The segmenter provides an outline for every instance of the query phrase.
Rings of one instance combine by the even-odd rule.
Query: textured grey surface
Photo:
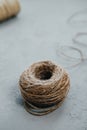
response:
[[[85,62],[75,68],[69,69],[68,70],[71,80],[71,88],[67,98],[61,107],[55,111],[48,115],[40,117],[33,116],[25,111],[18,86],[18,81],[20,75],[24,69],[34,62],[42,60],[51,60],[61,64],[62,59],[59,58],[56,54],[56,48],[59,43],[66,45],[72,44],[72,38],[77,32],[82,31],[87,31],[87,23],[85,26],[81,25],[72,27],[71,25],[67,24],[67,20],[71,14],[77,11],[87,8],[87,0],[25,0],[20,0],[22,8],[21,12],[18,17],[10,20],[1,24],[0,25],[0,130],[35,130],[68,130],[66,129],[74,130],[87,130],[87,62]],[[87,38],[84,39],[87,41]],[[63,64],[63,66],[65,65],[67,64]],[[73,56],[73,51],[72,54]]]

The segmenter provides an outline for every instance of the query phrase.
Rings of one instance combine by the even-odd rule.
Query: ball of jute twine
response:
[[[50,61],[44,61],[36,63],[35,63],[28,68],[28,69],[24,71],[20,77],[19,84],[21,92],[22,95],[24,99],[25,105],[26,110],[32,114],[40,116],[40,115],[44,115],[51,112],[56,109],[61,105],[65,98],[69,90],[70,84],[70,80],[68,75],[66,71],[60,66],[55,64]]]
[[[18,0],[0,0],[0,22],[4,21],[4,20],[8,19],[13,16],[15,16],[19,13],[20,9],[20,5]]]

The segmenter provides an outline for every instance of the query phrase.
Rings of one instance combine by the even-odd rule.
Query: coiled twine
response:
[[[56,109],[61,105],[65,98],[68,92],[70,85],[70,81],[69,77],[67,73],[63,68],[58,65],[55,64],[50,61],[43,61],[41,62],[35,63],[28,68],[28,69],[24,71],[20,77],[19,84],[21,92],[22,95],[24,99],[25,105],[26,110],[32,114],[37,115],[44,115],[51,112]]]
[[[20,5],[18,0],[0,0],[0,20],[1,22],[13,16],[15,16],[19,13],[20,9]]]

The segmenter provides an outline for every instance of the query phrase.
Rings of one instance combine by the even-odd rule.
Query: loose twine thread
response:
[[[87,36],[87,32],[80,32],[78,33],[77,33],[73,39],[72,38],[73,43],[81,45],[85,47],[87,47],[87,43],[83,42],[82,42],[78,39],[84,36]]]
[[[82,25],[87,24],[87,18],[86,20],[87,17],[85,15],[85,19],[74,21],[74,17],[75,18],[84,14],[87,15],[87,8],[85,9],[84,9],[80,11],[78,11],[74,13],[67,19],[67,23],[72,25],[76,25],[81,24],[79,25],[84,24]]]
[[[40,116],[43,115],[47,114],[53,111],[59,107],[61,105],[65,98],[69,90],[70,84],[70,79],[67,73],[63,68],[58,65],[56,65],[50,61],[43,61],[41,62],[35,63],[28,68],[28,69],[24,71],[20,77],[19,84],[21,92],[22,95],[25,103],[25,107],[28,112],[32,114]]]
[[[75,60],[76,60],[76,63],[75,63],[71,65],[63,67],[65,68],[69,68],[78,66],[80,64],[85,60],[86,60],[84,57],[84,56],[81,50],[75,47],[68,45],[64,45],[66,46],[60,46],[59,48],[59,45],[56,51],[57,55],[59,55],[64,58],[68,58],[68,60],[72,60],[70,59]],[[67,50],[63,51],[63,48],[65,48],[76,51],[80,54],[80,57],[74,57],[66,54],[65,51]]]
[[[0,0],[0,22],[1,22],[12,17],[13,16],[15,16],[19,13],[20,9],[20,5],[18,0]]]
[[[72,60],[78,60],[77,63],[67,66],[64,67],[66,68],[70,68],[75,67],[79,65],[83,62],[87,60],[87,57],[84,57],[84,52],[83,54],[82,50],[77,47],[70,45],[66,45],[62,46],[58,46],[56,51],[57,55],[59,55],[63,57],[64,58],[68,58],[68,60],[74,59]],[[79,24],[80,23],[84,25],[86,22],[87,24],[87,20],[82,19],[82,20],[77,21],[73,21],[74,18],[80,15],[84,15],[83,14],[87,15],[87,9],[86,9],[76,12],[69,17],[67,21],[68,24]],[[87,32],[78,32],[72,39],[73,43],[76,44],[80,46],[81,45],[83,47],[87,47],[87,44],[84,42],[82,42],[78,39],[84,36],[87,36]],[[76,51],[80,54],[80,57],[74,57],[66,54],[66,50],[64,51],[63,52],[63,48],[65,48]]]

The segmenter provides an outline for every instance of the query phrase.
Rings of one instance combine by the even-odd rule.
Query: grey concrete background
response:
[[[87,31],[87,24],[83,25],[82,24],[78,24],[74,26],[67,24],[67,20],[69,16],[78,11],[87,8],[87,0],[25,0],[20,0],[22,9],[20,13],[17,18],[12,19],[0,24],[0,130],[38,130],[68,130],[66,129],[75,130],[87,130],[87,63],[86,61],[78,66],[74,68],[68,69],[70,75],[71,81],[71,88],[69,93],[65,101],[61,107],[52,113],[45,116],[40,117],[34,116],[30,114],[25,111],[20,93],[18,86],[18,82],[20,74],[22,73],[24,69],[34,62],[42,60],[51,60],[59,64],[66,65],[66,61],[62,63],[62,59],[56,54],[57,44],[68,45],[72,45],[72,38],[78,31],[82,32]],[[71,51],[71,55],[75,55],[73,51]],[[85,36],[84,40],[87,41],[87,39]],[[78,16],[81,18],[84,18],[82,16]],[[83,48],[84,52],[87,51]]]

